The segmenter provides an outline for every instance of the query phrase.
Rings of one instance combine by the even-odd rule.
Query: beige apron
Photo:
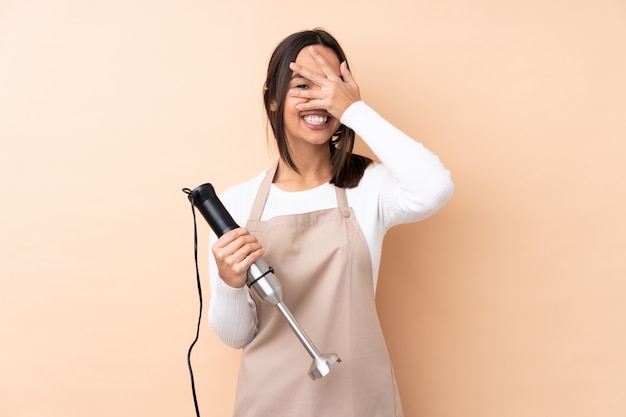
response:
[[[266,249],[265,259],[273,269],[283,288],[284,302],[321,353],[337,353],[342,361],[331,366],[330,374],[314,382],[307,374],[312,359],[276,307],[256,299],[259,324],[258,334],[243,351],[235,406],[234,417],[399,417],[403,415],[393,372],[376,311],[370,255],[365,239],[352,209],[348,207],[345,189],[335,187],[338,203],[336,208],[302,214],[279,216],[266,221],[259,221],[277,168],[276,164],[268,172],[258,191],[247,227]]]

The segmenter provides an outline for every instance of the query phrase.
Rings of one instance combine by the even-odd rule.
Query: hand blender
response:
[[[253,263],[247,272],[247,284],[259,297],[263,301],[277,307],[295,334],[313,359],[308,374],[314,381],[327,375],[330,371],[330,365],[341,361],[337,354],[333,353],[320,354],[318,350],[295,319],[283,302],[282,286],[274,274],[273,269],[261,258]],[[184,189],[193,205],[198,209],[218,237],[229,231],[239,227],[225,208],[217,196],[212,185],[207,183],[197,187],[192,191]]]

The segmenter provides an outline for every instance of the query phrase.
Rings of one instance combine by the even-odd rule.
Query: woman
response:
[[[222,193],[220,198],[237,223],[247,226],[226,233],[218,241],[213,235],[210,261],[211,297],[209,315],[210,327],[224,343],[243,350],[234,415],[238,417],[390,417],[403,415],[391,364],[380,327],[375,306],[375,292],[384,234],[394,225],[422,220],[435,212],[450,198],[453,188],[449,173],[435,155],[394,127],[361,101],[359,88],[351,74],[343,51],[335,39],[323,29],[293,33],[279,44],[271,57],[264,89],[264,104],[280,155],[276,164],[267,171]],[[314,382],[305,373],[311,359],[275,307],[255,300],[245,284],[247,268],[261,256],[272,266],[283,287],[285,303],[321,352],[337,352],[343,361],[333,366],[329,375]],[[380,164],[351,153],[356,132],[380,160]]]

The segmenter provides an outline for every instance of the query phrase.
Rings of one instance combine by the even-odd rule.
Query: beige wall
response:
[[[336,34],[347,51],[365,100],[398,126],[436,151],[452,172],[457,187],[453,199],[438,215],[422,223],[394,229],[386,240],[378,302],[408,417],[485,417],[624,416],[626,376],[626,234],[624,185],[626,148],[626,4],[620,0],[528,1],[398,0],[370,3],[321,0],[313,3],[238,1],[154,1],[0,0],[0,279],[0,415],[8,417],[161,416],[194,415],[185,356],[194,335],[198,304],[193,263],[191,209],[180,189],[210,181],[220,191],[268,166],[260,90],[269,53],[283,36],[300,29],[322,25]],[[219,344],[204,322],[193,358],[203,416],[227,416],[232,407],[239,353]],[[201,273],[208,300],[206,260],[208,226],[200,224]]]

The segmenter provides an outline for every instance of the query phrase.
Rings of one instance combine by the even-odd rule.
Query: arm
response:
[[[250,240],[243,239],[236,243],[236,236],[242,237],[242,229],[236,229],[222,235],[219,246],[215,233],[210,233],[209,248],[209,273],[211,289],[209,311],[209,325],[218,338],[227,345],[237,349],[244,347],[254,338],[258,330],[258,325],[256,305],[250,295],[249,290],[245,283],[247,267],[263,252],[258,252],[258,247]],[[238,225],[246,223],[258,185],[264,176],[260,174],[255,178],[230,189],[220,195],[220,199]],[[232,262],[228,261],[229,255],[236,254],[238,250],[242,250]],[[245,255],[257,251],[256,255],[248,256],[247,263],[243,263]],[[226,249],[224,245],[228,246],[228,242],[235,244],[230,249]],[[246,240],[249,245],[245,250]],[[238,269],[233,269],[238,262]]]
[[[232,287],[221,280],[213,252],[209,252],[209,273],[211,292],[209,310],[209,324],[212,330],[223,343],[236,349],[244,348],[255,336],[258,328],[256,306],[249,293],[248,286],[238,288]],[[216,235],[211,232],[210,247],[214,246],[217,241]]]
[[[341,117],[341,122],[355,131],[371,149],[389,171],[381,183],[379,199],[379,206],[387,229],[397,224],[421,220],[436,212],[450,197],[454,188],[449,172],[441,163],[438,157],[387,121],[362,101],[358,101],[349,106]]]
[[[434,154],[392,125],[361,101],[359,88],[347,66],[346,62],[342,62],[338,68],[333,68],[312,46],[307,49],[322,72],[293,63],[289,66],[293,71],[315,83],[320,88],[303,90],[292,89],[288,92],[291,96],[309,99],[306,103],[296,105],[299,110],[323,109],[356,132],[372,150],[390,172],[384,179],[379,189],[379,209],[386,229],[396,224],[420,220],[435,212],[450,198],[453,188],[449,173]]]

